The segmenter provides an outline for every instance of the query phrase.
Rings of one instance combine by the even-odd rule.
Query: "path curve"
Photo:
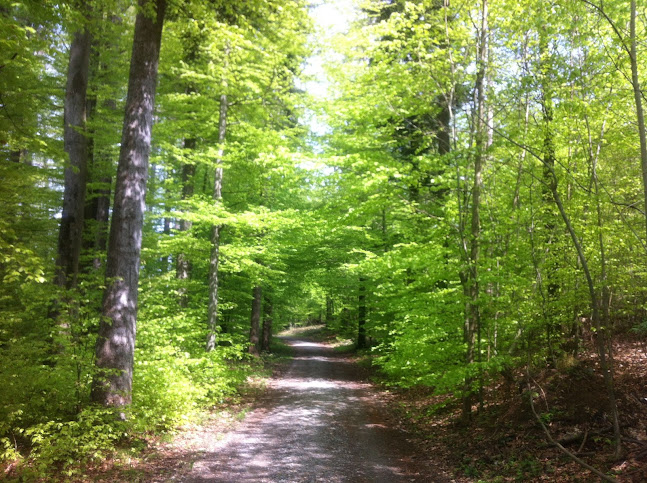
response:
[[[384,403],[378,391],[361,376],[361,371],[352,358],[339,354],[325,344],[302,339],[284,338],[294,349],[294,357],[287,372],[271,380],[267,395],[258,409],[254,410],[238,428],[225,436],[215,447],[209,448],[202,458],[195,463],[191,472],[183,481],[190,482],[390,482],[450,482],[425,458],[416,456],[416,451],[406,439],[406,434],[389,424]]]

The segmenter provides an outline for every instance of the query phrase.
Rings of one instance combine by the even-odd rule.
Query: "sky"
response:
[[[352,3],[347,0],[312,0],[311,5],[315,6],[310,12],[319,27],[333,33],[337,33],[342,32],[348,28],[353,9]]]
[[[313,53],[306,63],[303,73],[304,80],[298,82],[298,86],[320,101],[325,100],[329,95],[330,83],[327,78],[324,67],[325,57],[333,54],[328,48],[333,37],[348,31],[353,15],[353,2],[349,0],[311,0],[310,14],[314,21],[316,32],[310,37],[314,45]],[[312,132],[318,135],[323,135],[329,132],[329,127],[314,111],[306,112],[307,122]],[[314,168],[314,163],[305,163],[309,168]]]
[[[348,31],[353,14],[352,2],[348,0],[312,0],[310,13],[315,22],[316,33],[313,37],[316,47],[313,54],[308,61],[304,72],[307,76],[311,76],[315,79],[303,83],[304,87],[309,93],[318,97],[325,98],[329,84],[323,68],[325,53],[325,44],[331,40],[333,36]]]

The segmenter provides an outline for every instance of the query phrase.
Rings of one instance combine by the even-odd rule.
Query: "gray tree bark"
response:
[[[182,200],[190,199],[194,193],[194,178],[196,166],[191,162],[185,162],[182,166],[181,178],[182,186]],[[184,59],[187,64],[191,65],[195,63],[200,43],[200,37],[195,35],[190,34],[185,38],[184,51]],[[176,275],[179,280],[189,280],[192,268],[191,263],[185,253],[182,252],[177,255],[176,270]],[[197,140],[194,136],[189,136],[184,139],[184,151],[185,155],[189,152],[196,150]],[[179,303],[180,307],[187,307],[189,302],[187,288],[182,286],[179,290]],[[192,226],[191,220],[180,219],[180,231],[189,231]],[[186,94],[190,95],[196,91],[190,83],[186,88]]]
[[[212,247],[210,259],[209,282],[209,295],[206,351],[209,352],[215,348],[218,328],[218,301],[219,279],[219,257],[220,235],[222,225],[212,225],[211,239]],[[223,94],[220,99],[219,128],[219,136],[220,150],[218,156],[214,179],[213,199],[217,203],[222,202],[222,188],[223,170],[221,166],[224,150],[224,145],[226,137],[227,123],[228,102],[227,95]]]
[[[250,341],[249,352],[254,355],[259,355],[260,351],[260,323],[262,299],[262,288],[259,286],[255,286],[252,291],[253,295],[251,313],[251,323],[249,341]]]
[[[480,337],[480,316],[479,297],[480,291],[478,269],[480,250],[480,240],[481,230],[480,211],[482,183],[482,175],[487,138],[485,95],[485,87],[488,45],[488,5],[487,0],[482,0],[482,21],[480,33],[478,69],[475,83],[476,95],[474,176],[472,192],[470,247],[468,263],[465,292],[468,297],[464,330],[464,340],[466,344],[466,362],[468,366],[475,362],[475,351],[480,358],[476,344]],[[472,396],[472,376],[468,375],[466,379],[463,397],[463,411],[462,416],[464,420],[469,420],[471,416]]]
[[[646,228],[647,230],[647,137],[642,100],[642,93],[638,73],[636,30],[636,0],[631,0],[630,28],[630,58],[632,77],[632,85],[634,93],[640,145],[640,154],[644,195],[644,203]]]
[[[190,199],[193,195],[194,191],[194,187],[193,180],[195,172],[195,165],[191,163],[185,163],[182,167],[182,200]],[[176,275],[178,279],[183,280],[189,279],[191,271],[191,262],[184,252],[178,254],[176,266]],[[179,303],[180,307],[187,307],[188,303],[188,294],[185,287],[179,289]],[[196,138],[186,138],[184,141],[184,147],[185,151],[193,151],[196,147]],[[191,229],[192,223],[190,220],[180,219],[180,231],[187,231]]]
[[[62,212],[59,232],[55,281],[58,286],[69,288],[76,286],[82,241],[85,200],[87,177],[88,141],[85,131],[86,125],[86,100],[88,83],[91,45],[91,35],[85,26],[82,30],[74,33],[70,49],[64,109],[64,147],[69,157],[64,173],[64,188]]]
[[[357,345],[357,349],[367,348],[366,327],[366,299],[365,278],[360,276],[358,291],[358,322]]]
[[[326,307],[325,324],[328,328],[333,320],[333,308],[334,310],[333,300],[330,294],[326,294]]]
[[[81,271],[98,270],[102,263],[102,254],[105,254],[107,246],[110,200],[112,177],[106,173],[106,169],[111,163],[105,154],[98,154],[91,132],[90,134],[88,152],[88,183],[97,185],[87,190],[84,212],[84,238],[82,246],[83,256]],[[87,100],[87,114],[89,121],[95,116],[97,100],[96,95]],[[104,105],[111,110],[116,110],[116,102],[112,100],[106,100]],[[89,254],[93,254],[90,260]]]
[[[110,232],[106,271],[107,287],[104,296],[102,314],[96,348],[96,360],[97,372],[93,381],[91,399],[105,406],[119,407],[130,404],[132,397],[132,382],[136,329],[138,283],[146,186],[159,56],[163,23],[166,10],[166,0],[140,0],[136,19],[125,114],[116,183],[112,222]],[[145,14],[151,5],[155,7],[155,12],[151,18]]]

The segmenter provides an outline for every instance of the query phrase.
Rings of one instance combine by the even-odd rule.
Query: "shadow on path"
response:
[[[451,481],[440,475],[437,469],[415,458],[415,449],[407,442],[406,435],[384,422],[385,408],[377,391],[361,377],[360,368],[348,357],[338,354],[325,344],[291,338],[283,339],[294,348],[295,354],[288,371],[271,382],[267,395],[260,408],[252,412],[240,427],[226,436],[215,448],[211,448],[194,466],[192,471],[184,481],[191,482],[360,482]]]

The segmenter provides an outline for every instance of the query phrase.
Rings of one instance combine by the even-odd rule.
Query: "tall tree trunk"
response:
[[[436,134],[437,150],[439,155],[443,155],[449,153],[451,149],[451,108],[450,104],[452,101],[453,96],[447,95],[440,98],[439,102],[441,109],[436,118],[439,127]]]
[[[270,345],[272,333],[273,317],[273,307],[272,298],[268,293],[264,297],[264,301],[263,306],[264,314],[262,324],[262,333],[261,350],[266,352],[270,352]]]
[[[173,220],[171,213],[171,207],[168,200],[170,199],[170,189],[166,184],[163,191],[164,193],[163,197],[164,201],[164,211],[165,215],[163,219],[163,228],[162,232],[167,238],[170,237]],[[172,262],[172,255],[167,252],[165,256],[161,257],[161,268],[163,273],[166,273],[170,271]],[[157,171],[155,164],[151,170],[153,176],[153,180],[151,180],[152,193],[156,191],[155,183]]]
[[[252,291],[253,295],[251,311],[251,323],[249,339],[250,344],[249,349],[249,353],[257,356],[260,352],[260,323],[262,299],[262,290],[260,286],[255,286]]]
[[[366,293],[365,280],[364,276],[359,278],[358,297],[358,321],[357,344],[357,349],[367,348],[366,325],[366,315],[367,311],[366,306]]]
[[[182,200],[188,200],[193,196],[194,190],[193,178],[195,173],[195,164],[189,162],[182,165]],[[176,275],[179,280],[189,280],[191,269],[191,264],[185,253],[179,253],[177,257],[176,271]],[[181,287],[179,291],[179,303],[180,307],[186,307],[188,304],[188,294],[185,287]],[[194,151],[196,147],[196,138],[186,138],[184,141],[184,151]],[[192,226],[191,220],[180,219],[180,231],[186,232],[190,230]]]
[[[207,353],[215,348],[218,325],[218,301],[219,279],[219,254],[221,225],[212,225],[211,240],[212,246],[210,259],[209,280],[209,294],[206,349]],[[222,202],[222,183],[223,177],[222,160],[224,152],[224,145],[226,137],[227,123],[228,101],[226,94],[222,94],[220,98],[219,129],[219,139],[220,147],[216,164],[214,183],[213,198],[217,205]]]
[[[194,178],[196,166],[191,159],[188,163],[185,159],[182,166],[181,175],[182,190],[181,199],[184,201],[190,199],[194,193]],[[191,262],[183,251],[182,252],[177,255],[176,270],[176,275],[179,280],[187,280],[190,278],[191,266]],[[185,46],[185,52],[184,57],[187,64],[192,65],[195,61],[199,46],[198,39],[190,35]],[[188,137],[184,139],[184,151],[183,155],[186,156],[195,151],[197,142],[195,137]],[[185,285],[179,288],[179,303],[180,307],[188,307],[188,293]],[[183,232],[189,231],[192,226],[191,220],[181,219],[179,229]],[[186,94],[190,96],[196,91],[191,84],[186,87]]]
[[[647,231],[647,136],[642,101],[642,92],[638,74],[637,51],[636,26],[636,0],[631,0],[630,28],[630,58],[632,77],[632,84],[636,107],[636,111],[640,144],[640,154],[644,195],[644,211],[646,219],[645,222]]]
[[[153,119],[154,104],[160,47],[163,24],[166,8],[166,0],[140,0],[136,19],[127,98],[115,192],[113,216],[110,232],[106,272],[107,286],[104,296],[102,314],[96,348],[96,365],[98,369],[93,381],[91,397],[93,401],[106,406],[119,407],[130,404],[132,400],[132,381],[136,328],[138,284],[146,185]],[[151,18],[145,13],[150,12],[150,6],[155,6],[155,12]]]
[[[542,196],[544,203],[543,215],[545,232],[544,240],[546,265],[544,269],[546,281],[546,306],[544,311],[546,315],[546,335],[550,357],[554,359],[553,339],[558,326],[555,321],[555,312],[554,305],[559,293],[559,283],[557,276],[559,266],[556,259],[557,254],[551,248],[554,243],[554,237],[555,225],[553,220],[552,199],[552,193],[549,187],[552,182],[551,173],[555,166],[556,156],[554,146],[552,126],[553,120],[553,106],[552,95],[548,86],[542,86],[543,98],[544,137],[543,150],[543,181]]]
[[[578,260],[586,279],[590,301],[592,322],[596,329],[596,342],[601,369],[609,402],[609,410],[614,429],[615,441],[615,453],[617,458],[621,453],[621,438],[617,405],[612,372],[607,355],[606,342],[608,334],[606,328],[602,326],[602,318],[599,311],[601,306],[590,269],[582,246],[563,204],[558,189],[558,179],[555,171],[556,161],[553,133],[552,102],[546,78],[543,85],[544,104],[544,121],[545,125],[543,158],[539,158],[543,165],[543,177],[545,186],[543,196],[548,190],[568,231],[577,255]]]
[[[96,125],[97,108],[99,101],[96,92],[92,92],[87,98],[86,108],[88,121],[90,126],[88,143],[88,187],[86,195],[84,215],[84,234],[82,250],[82,265],[80,270],[86,272],[100,269],[104,259],[107,247],[111,189],[113,170],[113,157],[105,151],[105,147],[97,146],[93,124]],[[100,37],[92,42],[90,68],[92,79],[98,74],[110,72],[110,67],[105,63],[100,62],[101,50],[114,49],[107,39]],[[103,108],[111,113],[117,113],[117,102],[113,97],[101,101]],[[108,14],[104,21],[116,25],[121,25],[122,19],[119,15]]]
[[[326,294],[326,307],[325,324],[328,328],[329,327],[333,319],[333,300],[330,294]]]
[[[615,441],[615,453],[617,457],[621,454],[621,438],[617,404],[616,400],[612,373],[609,362],[607,358],[606,342],[607,338],[607,328],[602,326],[600,312],[600,305],[590,270],[583,249],[566,212],[557,189],[557,179],[553,170],[553,181],[551,184],[551,190],[556,205],[568,230],[586,278],[591,303],[592,321],[596,329],[596,342],[600,363],[600,368],[602,372],[609,402],[609,408],[614,429]]]
[[[481,229],[480,212],[482,181],[482,175],[487,139],[487,134],[485,96],[485,85],[488,49],[488,5],[487,0],[482,0],[482,20],[479,43],[479,67],[475,81],[476,93],[476,101],[474,175],[472,194],[470,248],[467,273],[467,290],[468,300],[466,311],[464,334],[464,340],[466,344],[466,363],[469,367],[474,363],[477,338],[480,334],[479,284],[478,267],[480,252],[480,239]],[[463,399],[463,420],[469,420],[471,416],[473,375],[469,374],[466,378]]]
[[[70,160],[66,166],[64,176],[64,188],[63,203],[59,234],[55,281],[58,286],[69,288],[76,286],[83,233],[84,203],[86,191],[87,175],[88,139],[85,132],[86,124],[86,100],[89,74],[91,43],[91,35],[86,27],[74,34],[70,49],[64,110],[64,146]]]
[[[22,149],[17,149],[19,150],[14,150],[10,151],[9,156],[9,160],[14,163],[19,164],[25,156],[27,152],[26,150]]]
[[[596,328],[598,349],[600,360],[600,366],[604,373],[604,379],[607,391],[614,430],[615,444],[615,456],[619,458],[622,452],[619,418],[614,388],[611,353],[611,346],[609,346],[609,360],[607,364],[606,355],[608,331],[610,320],[609,308],[610,290],[608,283],[606,252],[605,248],[600,191],[597,170],[597,163],[603,140],[606,123],[606,118],[602,125],[599,140],[595,152],[589,134],[589,154],[591,165],[591,175],[593,183],[596,206],[598,235],[598,241],[600,252],[600,261],[601,267],[600,282],[602,286],[600,303],[601,313],[596,316],[594,311],[594,324]],[[589,284],[589,291],[592,291],[593,280]],[[593,296],[591,303],[598,303]],[[580,252],[579,248],[578,255],[584,257]]]
[[[540,56],[539,67],[539,76],[541,83],[541,103],[543,119],[543,142],[542,153],[543,157],[542,190],[543,207],[542,211],[544,231],[544,248],[545,257],[543,269],[546,289],[542,310],[545,315],[545,326],[548,349],[550,358],[555,360],[555,353],[553,341],[556,335],[560,336],[555,307],[560,289],[560,284],[557,276],[559,268],[556,250],[552,248],[555,244],[555,220],[554,205],[550,186],[552,182],[552,175],[556,162],[553,127],[553,97],[551,73],[553,69],[551,55],[549,49],[549,34],[545,25],[549,22],[545,16],[539,34],[539,52]],[[543,16],[545,10],[541,10]]]

